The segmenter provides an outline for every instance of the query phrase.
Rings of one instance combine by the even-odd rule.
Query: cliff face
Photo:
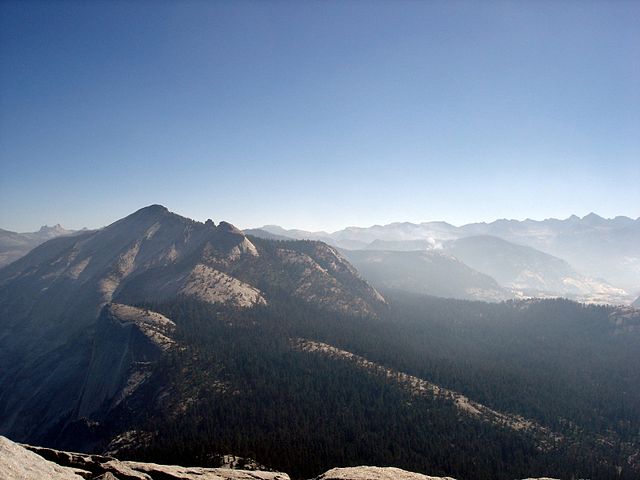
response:
[[[96,325],[96,334],[82,394],[78,406],[78,416],[82,418],[90,417],[100,410],[109,411],[133,393],[151,374],[155,363],[167,352],[176,345],[172,337],[176,324],[162,315],[151,311],[115,303],[104,307]]]

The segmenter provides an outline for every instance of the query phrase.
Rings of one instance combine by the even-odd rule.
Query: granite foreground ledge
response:
[[[113,457],[61,451],[47,448],[18,444],[0,435],[0,479],[5,480],[291,480],[286,473],[257,470],[244,470],[224,468],[184,467],[180,466],[117,460]],[[333,468],[313,480],[456,480],[450,477],[436,477],[407,471],[393,467],[358,466],[360,467]],[[545,477],[536,480],[553,480]]]
[[[278,472],[239,470],[224,468],[187,467],[117,460],[112,457],[60,451],[52,449],[17,444],[0,435],[0,479],[6,480],[197,480],[291,480],[287,474]]]

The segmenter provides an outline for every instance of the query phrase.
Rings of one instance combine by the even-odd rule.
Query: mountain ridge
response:
[[[520,219],[499,218],[491,221],[485,221],[471,222],[459,225],[455,225],[449,222],[441,220],[431,220],[419,222],[401,221],[363,226],[350,225],[334,231],[328,231],[322,230],[314,231],[299,229],[287,229],[275,224],[266,224],[260,227],[250,227],[274,233],[280,233],[286,236],[286,232],[298,232],[298,234],[311,235],[323,235],[329,237],[344,231],[359,231],[373,229],[383,229],[388,227],[405,226],[441,226],[445,228],[449,228],[458,229],[466,227],[483,226],[489,226],[497,224],[511,224],[528,223],[532,224],[547,223],[553,223],[584,222],[588,223],[594,219],[598,219],[598,221],[616,221],[626,223],[631,223],[640,222],[640,216],[636,218],[623,215],[619,215],[612,217],[602,217],[594,212],[590,212],[582,217],[573,214],[565,218],[550,217],[539,220],[530,218]]]
[[[98,379],[109,373],[108,363],[90,363],[97,356],[92,335],[97,330],[126,342],[135,334],[140,338],[133,343],[146,352],[149,348],[145,333],[138,335],[141,326],[121,328],[132,321],[117,322],[118,315],[104,315],[104,308],[113,313],[112,304],[134,305],[143,302],[185,297],[208,303],[248,309],[265,304],[282,293],[330,310],[371,315],[386,302],[381,295],[365,282],[334,248],[320,243],[294,241],[281,244],[257,239],[255,246],[242,232],[226,222],[198,222],[178,215],[159,205],[150,205],[99,230],[55,238],[38,246],[27,255],[0,270],[0,365],[0,382],[7,385],[26,379],[13,391],[0,394],[0,428],[22,438],[44,435],[63,419],[86,415],[99,408],[98,402],[77,404],[84,388],[108,389],[110,395],[121,395],[127,385],[114,380],[111,387],[90,387],[76,380],[88,369]],[[130,371],[138,360],[131,358],[123,363],[122,378],[144,377],[144,371]],[[30,412],[39,412],[42,420],[37,426],[29,422]],[[41,366],[50,363],[57,364],[57,372],[53,375]],[[69,338],[77,338],[75,347],[69,350]],[[106,347],[106,358],[110,360],[110,349]]]
[[[573,290],[587,289],[584,301],[630,304],[640,290],[640,217],[636,219],[623,216],[606,219],[592,213],[581,218],[574,215],[565,219],[525,220],[498,219],[492,222],[480,222],[457,226],[438,221],[417,223],[401,222],[365,227],[350,227],[330,233],[322,232],[306,232],[299,230],[287,230],[266,225],[264,230],[295,238],[320,239],[342,249],[353,250],[381,249],[402,250],[418,249],[441,250],[446,244],[469,237],[493,236],[520,246],[532,248],[543,254],[551,255],[567,262],[578,273],[571,276],[574,280],[579,276],[590,280],[580,280],[581,286],[576,286],[573,280],[567,286],[548,293],[562,296]],[[480,270],[490,276],[492,272]],[[606,293],[609,287],[616,289]]]
[[[633,476],[639,466],[625,463],[636,452],[635,419],[619,405],[637,404],[637,371],[631,366],[638,333],[638,311],[581,305],[563,300],[515,301],[495,303],[467,302],[389,292],[383,298],[333,246],[309,240],[268,240],[246,235],[228,222],[197,222],[152,205],[97,231],[52,239],[0,271],[0,383],[9,387],[0,391],[0,432],[19,440],[62,449],[114,453],[131,459],[212,465],[215,455],[231,451],[304,479],[339,464],[372,462],[473,479],[473,471],[505,480],[545,467],[552,473],[623,471],[624,480]],[[439,258],[449,258],[436,250],[395,253]],[[540,443],[542,429],[559,433]],[[319,452],[306,463],[300,461],[311,451]],[[612,453],[595,440],[616,446]],[[611,395],[614,390],[627,391],[626,397]]]

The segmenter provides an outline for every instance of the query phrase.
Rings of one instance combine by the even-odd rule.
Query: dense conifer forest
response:
[[[269,467],[290,473],[295,478],[309,478],[331,467],[368,464],[394,466],[435,475],[449,475],[462,479],[509,479],[544,475],[565,478],[637,478],[638,472],[633,456],[640,443],[640,375],[636,363],[640,350],[640,336],[633,319],[623,324],[613,321],[611,307],[586,306],[563,300],[524,301],[495,304],[449,300],[385,292],[388,303],[375,317],[337,315],[277,295],[268,305],[246,310],[219,307],[183,299],[175,302],[143,305],[173,319],[178,327],[176,340],[182,345],[166,358],[142,393],[129,401],[131,412],[145,410],[149,413],[136,419],[138,429],[160,432],[149,445],[125,453],[132,457],[154,461],[216,465],[218,454],[229,453],[249,457]],[[446,400],[413,396],[389,380],[350,363],[293,349],[292,341],[298,338],[312,339],[352,352],[381,365],[416,376],[461,393],[496,410],[524,416],[560,435],[562,440],[541,443],[537,436],[464,415]],[[161,385],[170,385],[172,398],[181,399],[178,405],[165,405],[157,397]],[[142,410],[131,402],[142,402],[164,407]],[[127,416],[126,403],[120,415]]]

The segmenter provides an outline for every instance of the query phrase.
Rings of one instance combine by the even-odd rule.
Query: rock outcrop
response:
[[[89,418],[100,409],[112,409],[129,396],[148,379],[156,362],[176,344],[172,337],[175,328],[174,322],[159,313],[127,305],[112,303],[104,307],[96,325],[96,335],[78,409],[78,417]]]
[[[165,480],[291,480],[286,473],[261,470],[247,470],[228,468],[187,467],[130,461],[121,461],[113,457],[60,451],[46,448],[17,444],[0,435],[0,479],[5,480]],[[312,480],[456,480],[451,477],[437,477],[407,471],[393,467],[357,466],[359,467],[335,468],[331,469]],[[550,478],[526,479],[527,480],[555,480]]]
[[[41,480],[45,479],[54,480],[83,480],[82,476],[78,475],[75,469],[61,466],[53,462],[46,460],[38,454],[34,453],[19,445],[12,442],[4,437],[0,436],[0,477],[7,480]]]
[[[450,477],[435,477],[406,471],[398,468],[389,467],[358,466],[360,467],[334,468],[315,478],[315,480],[454,480]]]
[[[289,475],[279,472],[240,470],[220,468],[187,467],[117,460],[113,457],[67,452],[44,448],[17,444],[0,435],[0,478],[6,480],[177,480],[289,480]]]

